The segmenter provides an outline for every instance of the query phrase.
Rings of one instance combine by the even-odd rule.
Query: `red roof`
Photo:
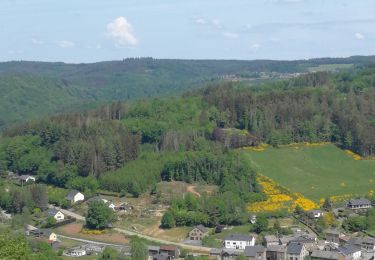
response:
[[[169,245],[163,245],[165,246],[160,246],[160,250],[171,251],[176,251],[178,249],[177,246]]]

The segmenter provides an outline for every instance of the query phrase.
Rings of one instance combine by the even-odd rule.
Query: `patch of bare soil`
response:
[[[76,237],[89,240],[98,241],[106,243],[123,244],[129,244],[129,239],[125,238],[124,235],[116,232],[113,232],[109,230],[105,233],[96,235],[92,234],[84,234],[80,233],[82,229],[83,225],[82,223],[72,223],[67,225],[63,226],[58,229],[62,234],[67,236]]]

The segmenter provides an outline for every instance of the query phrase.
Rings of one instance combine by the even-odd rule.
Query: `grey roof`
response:
[[[354,253],[360,251],[360,248],[354,245],[350,244],[346,244],[341,246],[337,250],[345,255],[349,255]]]
[[[206,233],[210,230],[209,229],[202,225],[198,225],[193,228],[195,228],[199,229],[201,232]]]
[[[66,197],[67,200],[73,200],[75,195],[81,192],[77,191],[78,190],[71,190],[67,196]]]
[[[267,247],[267,251],[272,252],[284,252],[285,254],[286,250],[286,247],[281,245],[270,245]]]
[[[226,237],[225,236],[225,240],[242,241],[250,241],[254,238],[252,236],[243,234],[231,234]]]
[[[334,251],[325,251],[317,250],[313,250],[311,257],[313,257],[321,259],[338,259],[339,253]]]
[[[284,236],[280,238],[281,245],[282,244],[286,244],[290,242],[290,241],[294,239],[294,237],[292,236]]]
[[[58,209],[54,208],[50,208],[47,213],[48,216],[54,216],[60,211]]]
[[[375,244],[375,238],[367,236],[365,237],[359,238],[360,242],[363,243],[371,244]]]
[[[367,204],[371,205],[371,201],[366,198],[362,198],[358,199],[353,199],[349,200],[348,204],[353,205],[359,206],[360,205],[369,205]]]
[[[241,250],[233,249],[223,248],[222,250],[222,254],[234,255],[238,255],[237,256],[242,254],[244,252]]]
[[[44,236],[48,237],[54,232],[50,229],[40,229],[41,234]]]
[[[297,237],[291,240],[291,242],[309,243],[311,243],[315,242],[315,238],[310,237],[306,236],[301,236]]]
[[[19,176],[19,179],[26,181],[29,177],[35,178],[35,177],[28,175],[23,175]]]
[[[288,244],[287,249],[287,253],[289,254],[300,255],[303,248],[303,244],[302,243],[292,242]]]
[[[279,242],[279,239],[274,235],[266,235],[264,238],[266,242]]]
[[[149,247],[148,245],[148,251],[159,251],[160,249],[160,247],[158,246],[154,246],[150,245]]]
[[[338,235],[341,233],[336,229],[328,229],[323,232],[327,234],[333,234]]]
[[[246,246],[244,251],[244,255],[247,257],[252,257],[256,256],[257,253],[264,253],[265,251],[265,247],[260,245],[255,245],[257,246]]]

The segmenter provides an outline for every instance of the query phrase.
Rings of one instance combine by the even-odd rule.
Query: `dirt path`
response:
[[[206,247],[189,245],[181,243],[169,241],[167,240],[161,239],[151,236],[128,230],[119,228],[114,228],[113,230],[117,231],[119,233],[124,234],[130,236],[137,236],[141,238],[163,244],[175,245],[180,247],[183,248],[193,251],[193,252],[208,253],[210,252],[211,248]],[[76,232],[82,228],[82,224],[77,223],[73,223],[62,227],[61,228],[64,234],[69,235],[75,232]],[[111,242],[119,244],[122,242],[116,239],[112,239],[108,242]],[[84,219],[84,217],[79,215],[75,213],[73,213],[75,217],[79,217],[79,219]],[[94,237],[101,240],[102,240],[99,234]],[[71,213],[73,212],[65,211],[68,213],[73,214]],[[107,237],[103,240],[108,241]],[[112,234],[113,237],[116,234]],[[198,192],[199,196],[201,195]],[[57,234],[59,235],[58,232],[57,230]],[[193,191],[195,191],[193,187]]]
[[[201,194],[199,193],[195,190],[196,186],[188,186],[187,188],[187,192],[191,193],[197,196],[197,197],[201,197]]]

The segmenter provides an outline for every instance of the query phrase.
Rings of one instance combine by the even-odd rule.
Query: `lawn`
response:
[[[244,151],[247,157],[253,164],[256,168],[258,172],[271,178],[280,184],[290,189],[294,192],[302,193],[307,198],[317,201],[322,198],[339,195],[352,194],[364,195],[375,187],[375,160],[362,160],[356,161],[344,151],[331,144],[321,146],[311,147],[301,145],[292,147],[274,148],[267,148],[263,151]]]

